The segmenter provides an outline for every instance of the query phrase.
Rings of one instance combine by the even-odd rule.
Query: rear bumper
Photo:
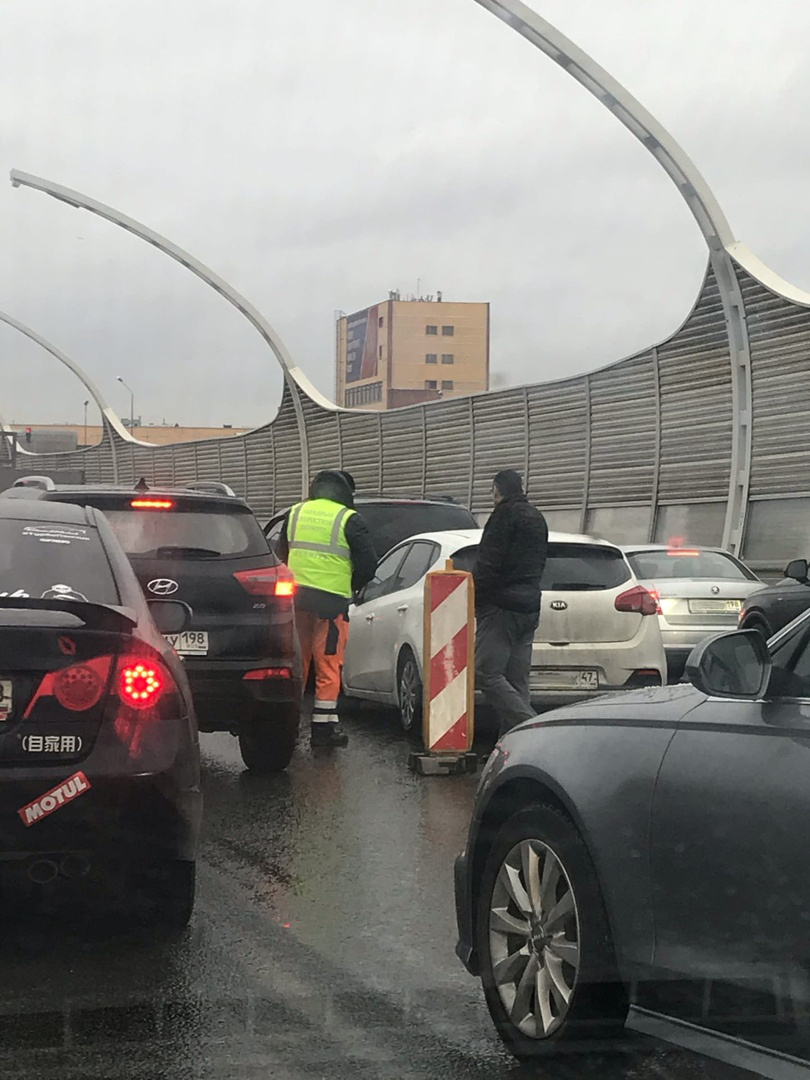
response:
[[[274,706],[299,706],[302,692],[300,665],[292,658],[240,661],[216,661],[188,658],[185,663],[197,715],[200,731],[238,730],[242,723],[257,716],[272,718]],[[245,675],[253,669],[286,668],[292,671],[292,678],[269,678],[258,680],[245,679]]]
[[[640,628],[634,638],[618,642],[582,642],[556,646],[535,641],[532,651],[532,669],[530,675],[530,691],[532,700],[550,701],[559,704],[577,701],[608,692],[614,692],[635,687],[634,683],[627,685],[637,671],[651,671],[659,674],[662,683],[666,683],[667,667],[665,652],[656,617],[651,616],[642,618]],[[597,671],[598,685],[596,690],[581,689],[570,685],[569,673],[579,670]],[[560,670],[561,677],[557,686],[549,676],[552,670]],[[546,675],[541,686],[539,679],[541,671]]]
[[[75,766],[33,770],[0,769],[0,813],[5,824],[0,834],[0,865],[22,864],[34,857],[83,854],[89,863],[149,863],[162,860],[193,860],[196,856],[202,812],[202,796],[199,788],[180,788],[175,772],[133,775],[111,775],[94,771],[91,761]],[[81,772],[82,790],[68,801],[46,800],[41,798]],[[33,803],[37,809],[29,813],[27,825],[18,811]]]

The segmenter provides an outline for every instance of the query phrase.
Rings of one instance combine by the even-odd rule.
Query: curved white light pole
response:
[[[70,370],[83,384],[99,408],[103,421],[107,426],[110,439],[114,479],[118,481],[117,457],[114,433],[127,442],[143,446],[151,446],[132,437],[126,430],[116,413],[109,407],[98,389],[84,370],[59,349],[33,330],[6,313],[0,311],[0,320],[37,344]],[[33,458],[40,455],[30,454]]]
[[[302,495],[307,493],[309,472],[307,434],[298,383],[302,375],[293,365],[291,357],[279,336],[262,314],[244,297],[228,283],[195,257],[145,225],[86,195],[45,179],[13,169],[10,174],[12,185],[29,187],[47,194],[74,207],[85,209],[126,230],[160,250],[188,269],[221,295],[246,317],[270,347],[282,369],[285,381],[290,391],[298,424],[302,463]]]
[[[732,252],[743,267],[748,260],[747,250],[737,242],[716,197],[695,165],[673,137],[641,104],[635,97],[585,52],[520,0],[475,0],[479,5],[495,15],[560,66],[603,104],[649,151],[669,176],[686,202],[706,241],[724,309],[730,350],[732,398],[732,440],[729,490],[722,545],[737,553],[741,544],[747,509],[751,464],[751,360],[743,297],[736,274]]]

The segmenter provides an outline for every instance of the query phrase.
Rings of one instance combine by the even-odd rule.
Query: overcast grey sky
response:
[[[385,298],[389,289],[443,291],[447,299],[492,301],[492,368],[514,385],[594,368],[669,335],[689,311],[704,271],[705,252],[695,225],[666,176],[628,132],[567,75],[472,0],[39,0],[30,4],[0,0],[0,221],[0,307],[44,334],[85,367],[120,414],[128,412],[128,397],[114,378],[120,373],[136,391],[136,409],[148,423],[259,425],[275,412],[280,382],[268,349],[241,316],[187,271],[118,228],[31,191],[13,190],[5,177],[13,166],[80,189],[155,227],[213,267],[263,310],[315,384],[332,395],[334,310],[353,310]],[[810,289],[810,158],[806,129],[810,91],[810,6],[799,0],[532,0],[534,6],[621,80],[681,142],[715,190],[737,236],[782,275]],[[9,329],[0,326],[0,414],[17,422],[79,421],[85,394],[75,379]]]

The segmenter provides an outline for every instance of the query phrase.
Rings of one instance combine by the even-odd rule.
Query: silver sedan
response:
[[[640,584],[657,596],[660,608],[659,621],[666,654],[670,682],[678,681],[683,673],[685,662],[693,647],[709,634],[736,629],[743,600],[751,593],[763,587],[763,582],[744,564],[726,551],[718,548],[677,545],[638,544],[622,546]]]

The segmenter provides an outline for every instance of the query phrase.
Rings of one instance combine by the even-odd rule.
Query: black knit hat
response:
[[[501,496],[505,498],[511,496],[523,494],[522,478],[516,470],[510,469],[505,469],[498,472],[495,476],[493,481]]]
[[[346,481],[350,488],[353,494],[356,490],[356,484],[354,479],[352,475],[347,471],[343,470],[339,470],[340,473]]]

